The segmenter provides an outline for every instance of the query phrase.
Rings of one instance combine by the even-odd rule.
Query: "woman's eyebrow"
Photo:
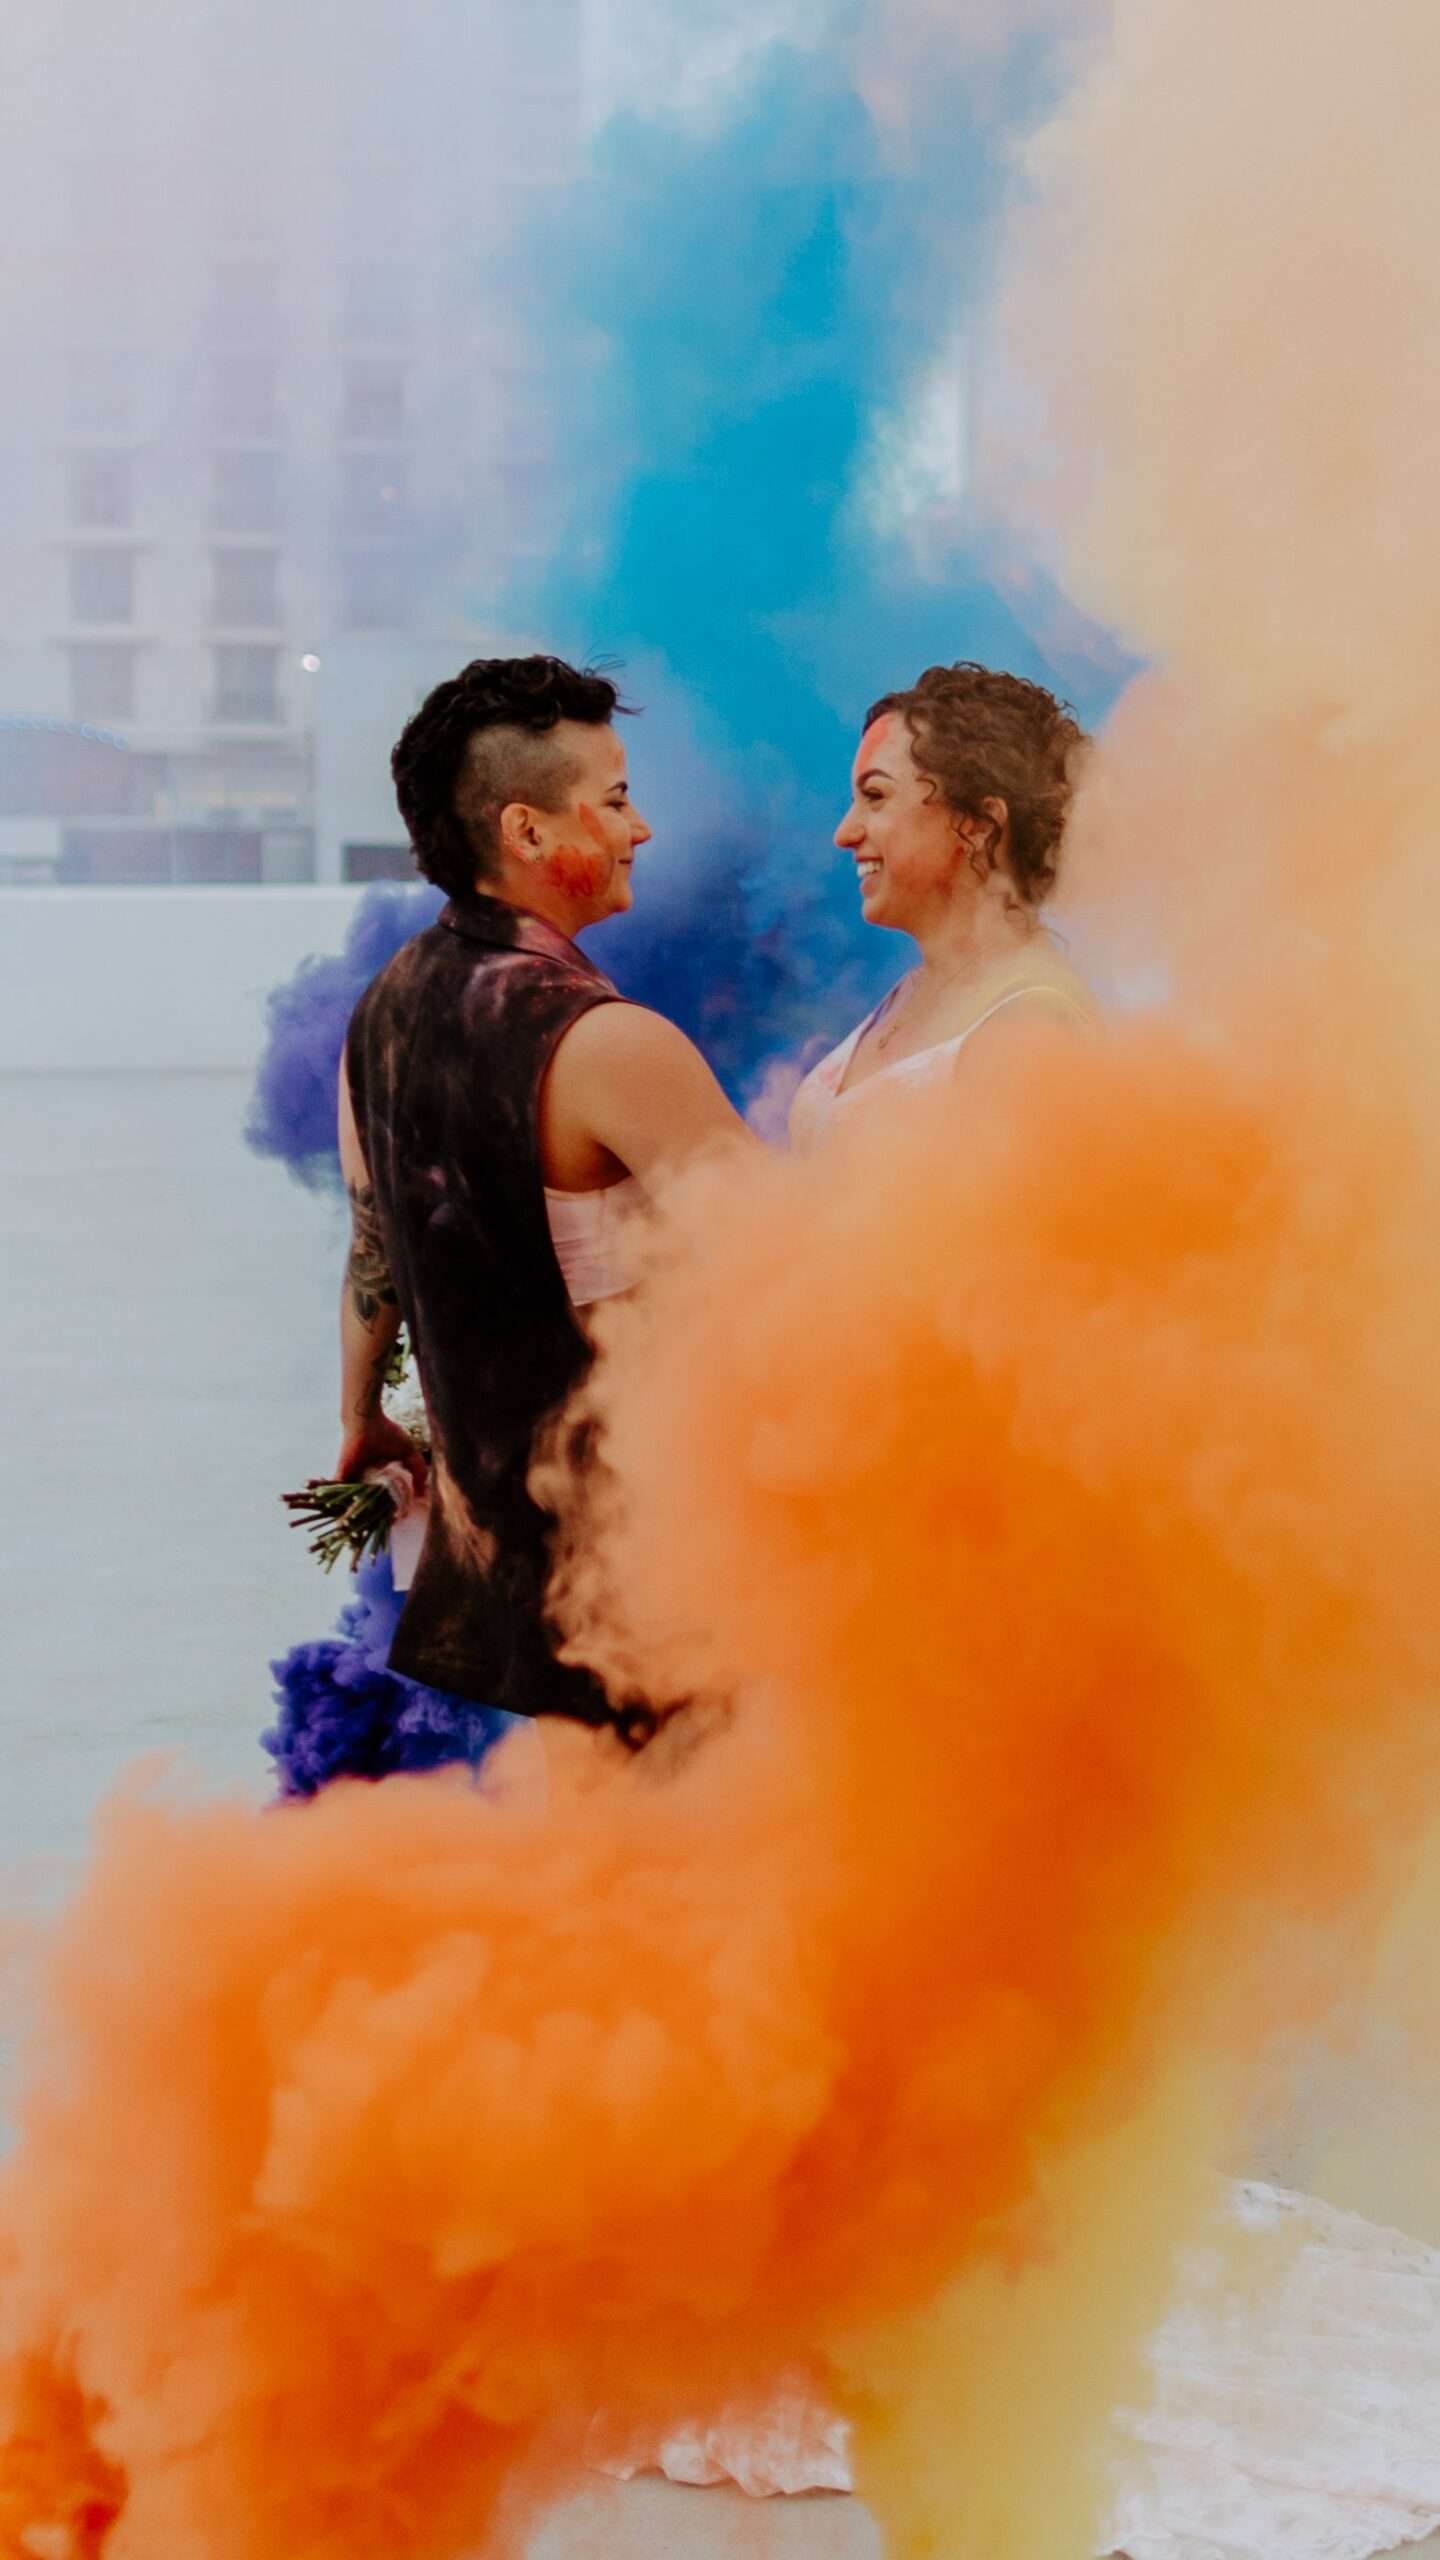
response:
[[[885,768],[872,764],[856,777],[856,789],[862,788],[867,782],[875,779],[890,780],[894,778]]]

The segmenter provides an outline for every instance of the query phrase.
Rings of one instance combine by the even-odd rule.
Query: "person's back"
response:
[[[556,1041],[588,1006],[613,998],[611,985],[555,929],[485,896],[460,902],[399,953],[357,1006],[346,1047],[349,1090],[396,1297],[424,1384],[432,1447],[432,1503],[426,1544],[391,1654],[391,1668],[454,1694],[602,1717],[605,1703],[584,1673],[553,1661],[538,1610],[545,1569],[544,1523],[525,1486],[537,1427],[581,1379],[589,1355],[549,1239],[537,1134],[537,1096]]]
[[[411,1335],[432,1428],[434,1488],[425,1543],[391,1655],[391,1667],[436,1688],[521,1712],[610,1720],[603,1690],[584,1670],[557,1662],[544,1612],[549,1525],[526,1486],[536,1433],[582,1378],[590,1354],[552,1240],[546,1188],[583,1197],[638,1175],[641,1181],[741,1126],[702,1060],[671,1024],[622,1001],[570,937],[629,904],[629,861],[649,832],[630,804],[610,684],[549,660],[479,662],[429,699],[396,748],[397,791],[422,867],[452,893],[443,917],[403,949],[363,996],[350,1025],[341,1095],[341,1144],[356,1226],[345,1299],[344,1475],[400,1454],[378,1405],[385,1362],[402,1317]]]

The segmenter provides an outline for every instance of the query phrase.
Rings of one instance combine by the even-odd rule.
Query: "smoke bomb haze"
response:
[[[897,2559],[1069,2560],[1098,2543],[1112,2492],[1101,2439],[1224,2162],[1358,2017],[1394,2071],[1392,2100],[1327,2147],[1342,2198],[1440,2230],[1433,2165],[1437,1365],[1436,740],[1439,344],[1434,303],[1440,21],[1422,0],[1316,0],[1305,35],[1233,0],[706,12],[693,45],[655,5],[581,29],[573,97],[557,26],[474,9],[422,13],[408,48],[388,12],[278,16],[210,125],[174,125],[195,188],[248,99],[419,171],[421,70],[450,91],[436,150],[459,230],[375,234],[416,294],[416,460],[393,549],[417,613],[409,640],[341,639],[401,694],[429,651],[481,630],[624,659],[663,847],[619,972],[703,1032],[738,1095],[774,1097],[806,1043],[844,1027],[895,968],[848,912],[829,838],[865,704],[932,658],[974,655],[1064,684],[1101,732],[1075,818],[1066,930],[1126,1004],[1093,1042],[1037,1035],[1022,1066],[854,1116],[826,1149],[693,1171],[642,1292],[605,1312],[586,1404],[605,1468],[551,1479],[568,1537],[557,1599],[572,1646],[623,1689],[700,1702],[702,1740],[623,1767],[561,1738],[540,1801],[507,1742],[485,1791],[453,1777],[342,1788],[274,1817],[141,1777],[110,1801],[80,1889],[25,1953],[30,2017],[0,2198],[0,2539],[81,2560],[210,2549],[231,2559],[509,2560],[601,2412],[662,2431],[789,2362],[813,2371],[853,2423],[857,2476]],[[255,1141],[324,1181],[323,1088],[350,983],[410,916],[380,902],[349,950],[278,1003]],[[276,448],[299,597],[319,594],[349,540],[318,423]],[[191,253],[157,162],[112,270],[153,320]],[[273,272],[325,420],[335,389],[306,252],[281,248]],[[342,244],[344,140],[273,198]],[[480,503],[465,384],[502,401]],[[421,466],[420,419],[460,420],[458,478]],[[483,75],[499,59],[536,104],[528,126]],[[141,720],[125,753],[184,760]],[[7,287],[37,332],[45,295]]]

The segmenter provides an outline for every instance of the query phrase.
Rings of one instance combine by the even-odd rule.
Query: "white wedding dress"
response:
[[[1185,2254],[1176,2301],[1146,2347],[1150,2396],[1114,2415],[1102,2456],[1114,2489],[1095,2552],[1135,2560],[1363,2560],[1419,2542],[1440,2527],[1440,2251],[1281,2187],[1253,2181],[1226,2186],[1213,2240]],[[697,2487],[729,2480],[755,2497],[851,2489],[847,2428],[803,2369],[765,2379],[741,2400],[658,2441],[598,2417],[586,2452],[591,2468],[625,2480],[650,2472]],[[881,1069],[850,1089],[844,1079],[866,1023],[810,1071],[792,1106],[792,1144],[807,1151],[821,1142],[835,1118],[885,1086],[927,1083],[954,1070],[966,1041],[1007,1003],[1039,996],[1077,1026],[1095,1017],[1086,991],[1049,946],[1033,968],[1014,969],[977,997],[975,1018],[958,1038]]]
[[[1227,2246],[1196,2249],[1182,2263],[1182,2289],[1146,2350],[1154,2388],[1146,2405],[1117,2414],[1112,2472],[1118,2486],[1101,2548],[1139,2560],[1367,2560],[1421,2540],[1440,2527],[1440,2251],[1289,2190],[1251,2182],[1228,2190],[1235,2230]]]
[[[1145,2351],[1153,2388],[1145,2401],[1115,2414],[1103,2456],[1115,2489],[1095,2551],[1140,2560],[1367,2560],[1421,2540],[1440,2527],[1440,2252],[1283,2188],[1252,2182],[1226,2188],[1225,2238],[1186,2254],[1178,2297]],[[647,2471],[697,2486],[730,2479],[754,2497],[850,2488],[847,2431],[803,2373],[794,2371],[703,2423],[689,2424],[658,2444],[598,2419],[587,2452],[592,2467],[627,2480]]]

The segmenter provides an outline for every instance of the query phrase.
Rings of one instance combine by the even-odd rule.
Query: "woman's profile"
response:
[[[997,1045],[1040,1015],[1082,1028],[1095,1020],[1094,1000],[1045,927],[1041,912],[1056,882],[1063,833],[1086,737],[1070,710],[1042,687],[1018,676],[965,662],[927,669],[910,688],[884,695],[869,711],[852,774],[852,801],[834,841],[854,859],[865,921],[912,936],[921,958],[862,1023],[810,1072],[797,1093],[791,1116],[791,1143],[803,1149],[817,1144],[835,1118],[879,1081],[922,1081],[953,1072],[966,1051],[995,1056]]]

